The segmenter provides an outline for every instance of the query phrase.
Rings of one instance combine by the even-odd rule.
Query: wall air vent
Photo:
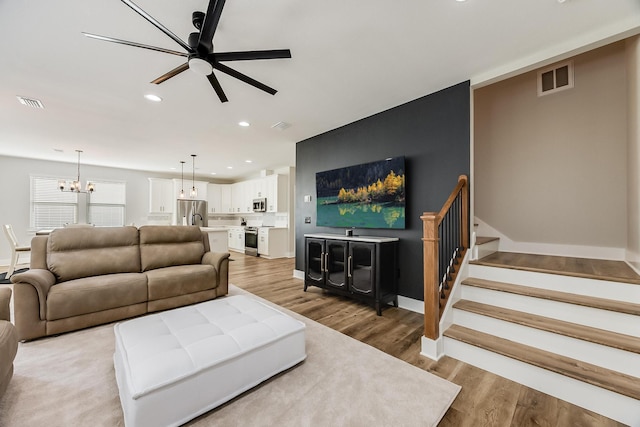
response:
[[[35,108],[44,109],[44,106],[40,100],[27,98],[21,96],[17,96],[17,98],[21,104],[31,107]]]
[[[538,72],[538,96],[541,96],[572,88],[574,87],[574,77],[573,64],[571,61],[565,63],[559,64],[543,69]]]

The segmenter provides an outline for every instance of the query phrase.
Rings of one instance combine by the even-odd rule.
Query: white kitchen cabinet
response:
[[[232,202],[232,184],[221,184],[220,187],[221,213],[233,213]]]
[[[284,228],[264,227],[260,227],[258,230],[258,254],[262,257],[269,259],[276,258],[282,258],[287,256],[288,248],[288,229]]]
[[[242,181],[232,184],[231,183],[232,189],[231,193],[232,207],[233,213],[237,213],[242,214],[249,213],[253,212],[253,207],[252,203],[253,199],[251,196],[252,192],[252,181]]]
[[[245,236],[244,227],[230,227],[228,230],[228,246],[229,250],[233,250],[235,251],[244,253],[245,241]]]
[[[222,191],[221,189],[222,185],[209,183],[207,189],[208,213],[212,214],[216,214],[223,213],[222,208],[222,201],[221,197]]]
[[[252,199],[257,198],[263,198],[267,197],[266,184],[266,180],[265,178],[261,178],[253,181],[253,190]]]
[[[288,176],[284,175],[270,175],[264,178],[267,204],[267,212],[284,212],[288,211]]]
[[[149,213],[174,213],[176,202],[176,196],[173,192],[173,183],[171,179],[153,178],[149,178]]]
[[[231,184],[231,205],[233,213],[242,213],[241,208],[244,204],[243,200],[244,196],[244,182],[238,182]]]

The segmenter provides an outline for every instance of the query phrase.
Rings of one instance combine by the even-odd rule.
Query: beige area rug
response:
[[[302,363],[262,384],[252,390],[190,422],[188,426],[333,426],[436,426],[458,394],[460,387],[309,319],[279,307],[283,311],[305,323],[307,359]],[[14,376],[5,395],[0,400],[0,426],[7,427],[45,426],[50,427],[99,426],[112,427],[124,425],[113,366],[114,337],[112,324],[20,344],[15,363]],[[230,295],[247,292],[231,285]]]

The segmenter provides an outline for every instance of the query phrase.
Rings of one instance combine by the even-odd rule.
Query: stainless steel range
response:
[[[258,256],[258,227],[246,226],[244,230],[245,230],[245,254],[252,256]]]

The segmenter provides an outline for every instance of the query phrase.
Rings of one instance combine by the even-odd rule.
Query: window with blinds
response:
[[[59,190],[57,178],[41,177],[32,176],[30,180],[31,188],[31,193],[30,200],[31,204],[30,215],[30,227],[33,229],[48,229],[60,227],[67,223],[74,223],[77,221],[78,209],[78,199],[77,194],[68,192],[63,192]]]
[[[88,222],[98,226],[123,226],[125,221],[126,191],[126,183],[124,182],[89,180],[96,185],[96,191],[89,195],[88,214]]]
[[[58,185],[58,178],[31,176],[31,193],[30,226],[32,230],[50,229],[62,227],[66,224],[83,223],[90,223],[96,226],[123,226],[125,222],[126,182],[88,180],[96,185],[95,192],[79,198],[77,193],[60,191]],[[79,209],[79,202],[83,204],[83,208]],[[86,210],[84,206],[85,200],[87,201]]]

